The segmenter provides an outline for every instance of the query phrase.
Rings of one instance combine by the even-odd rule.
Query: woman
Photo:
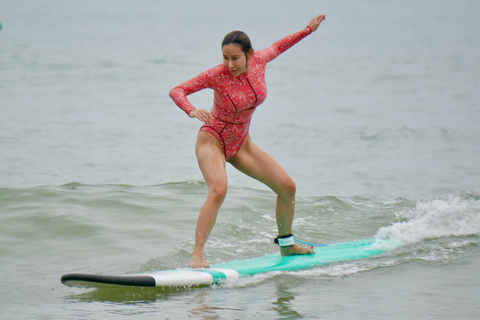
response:
[[[236,169],[265,184],[277,194],[276,217],[279,237],[274,241],[280,245],[281,255],[312,254],[311,250],[295,245],[291,233],[294,211],[296,186],[288,174],[271,156],[254,144],[250,137],[248,130],[251,118],[256,107],[266,99],[265,70],[267,63],[317,29],[320,23],[325,19],[325,15],[319,15],[311,20],[305,29],[281,39],[266,49],[254,52],[248,36],[240,31],[234,31],[226,35],[222,43],[223,63],[206,71],[170,90],[170,96],[178,106],[192,118],[197,118],[204,123],[198,134],[195,150],[199,166],[208,187],[208,196],[200,211],[197,223],[195,237],[195,245],[189,265],[193,268],[202,268],[210,266],[203,258],[204,245],[215,223],[218,211],[226,195],[227,187],[226,162],[232,164]],[[214,89],[214,104],[211,110],[197,109],[188,101],[187,95],[206,88]]]

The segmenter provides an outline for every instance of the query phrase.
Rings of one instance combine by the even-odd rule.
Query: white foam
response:
[[[415,208],[399,212],[396,214],[399,221],[390,226],[379,229],[376,235],[377,238],[392,239],[399,241],[403,244],[414,243],[426,239],[438,238],[448,236],[480,235],[480,206],[479,195],[463,194],[455,193],[443,198],[417,202]]]
[[[289,273],[301,276],[316,277],[321,276],[340,277],[347,276],[361,272],[368,271],[375,267],[374,265],[361,265],[357,263],[345,263],[341,264],[334,264],[325,266],[321,266],[317,268],[304,270],[300,271],[290,272]]]

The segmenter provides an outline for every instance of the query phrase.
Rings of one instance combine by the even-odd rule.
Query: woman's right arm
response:
[[[187,97],[188,95],[206,88],[212,88],[211,83],[211,79],[213,79],[216,72],[216,68],[213,68],[206,71],[191,79],[186,81],[179,85],[175,87],[170,91],[169,95],[174,102],[179,107],[188,115],[192,118],[196,118],[205,123],[209,122],[212,118],[212,117],[209,111],[202,109],[196,109],[189,101]]]
[[[177,106],[181,109],[188,115],[194,110],[196,109],[189,101],[186,96],[203,89],[206,88],[203,81],[197,81],[201,79],[197,79],[200,75],[196,77],[186,81],[179,85],[173,88],[169,93],[170,98],[174,101]]]

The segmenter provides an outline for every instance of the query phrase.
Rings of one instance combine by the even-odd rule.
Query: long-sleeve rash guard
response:
[[[281,39],[266,49],[255,51],[248,61],[248,72],[237,77],[233,76],[224,64],[220,64],[203,72],[197,76],[173,88],[169,95],[177,105],[188,115],[196,108],[188,100],[186,96],[203,89],[209,88],[214,90],[214,102],[211,112],[213,119],[201,127],[200,131],[208,132],[218,139],[223,149],[227,161],[231,160],[236,154],[247,135],[252,116],[256,108],[266,99],[267,91],[265,80],[265,74],[266,64],[291,47],[313,31],[309,26],[304,29]]]

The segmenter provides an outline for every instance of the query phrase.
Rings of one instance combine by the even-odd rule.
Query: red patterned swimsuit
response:
[[[221,143],[227,162],[235,156],[247,135],[251,119],[256,107],[265,100],[267,93],[265,78],[266,64],[291,47],[313,31],[307,26],[305,29],[283,38],[266,49],[254,52],[252,56],[248,61],[248,72],[237,77],[233,76],[223,63],[207,70],[195,77],[177,86],[170,91],[170,96],[177,105],[188,115],[196,108],[188,100],[186,96],[203,89],[209,88],[214,90],[214,104],[211,110],[213,118],[208,124],[203,125],[200,129],[213,135]]]

